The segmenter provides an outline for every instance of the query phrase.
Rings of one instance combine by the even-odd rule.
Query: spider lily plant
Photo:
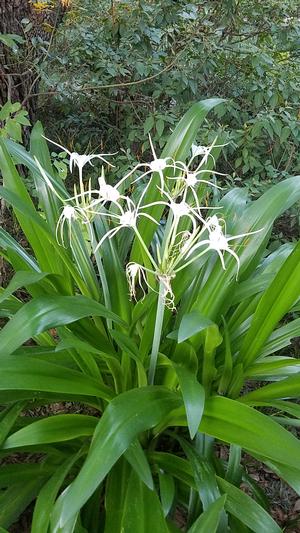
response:
[[[53,167],[40,123],[32,129],[30,152],[10,140],[1,140],[0,165],[3,178],[2,198],[11,206],[29,245],[24,247],[4,230],[0,229],[0,251],[16,272],[7,287],[0,292],[1,316],[7,319],[0,333],[0,395],[1,413],[0,526],[5,529],[33,502],[32,532],[127,533],[137,531],[166,533],[180,531],[176,518],[180,512],[188,533],[263,531],[278,532],[282,530],[268,512],[268,503],[261,489],[248,474],[243,451],[265,464],[300,494],[299,442],[288,427],[299,426],[300,410],[296,401],[300,389],[299,360],[291,355],[290,340],[300,334],[300,243],[286,243],[270,253],[268,246],[274,220],[300,199],[299,177],[287,179],[270,188],[261,198],[252,202],[245,189],[222,190],[222,178],[215,168],[224,140],[221,135],[208,147],[194,145],[205,115],[221,101],[212,98],[195,104],[183,117],[160,155],[152,144],[149,160],[129,170],[118,183],[113,180],[113,157],[107,154],[89,156],[69,153],[75,184],[74,192],[69,194]],[[31,199],[16,168],[22,163],[33,177],[38,197],[37,207]],[[99,159],[103,167],[96,187],[85,179],[86,163]],[[29,453],[30,460],[10,463],[10,455]],[[27,291],[26,302],[19,298],[19,288]],[[51,407],[60,403],[60,415]],[[247,493],[241,489],[241,483],[248,486]]]

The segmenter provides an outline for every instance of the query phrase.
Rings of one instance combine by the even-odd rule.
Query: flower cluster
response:
[[[125,266],[130,297],[135,299],[137,295],[136,291],[138,286],[144,296],[147,289],[157,291],[154,280],[158,281],[160,294],[165,304],[171,308],[175,308],[175,298],[171,283],[178,272],[184,269],[210,250],[217,252],[223,268],[226,269],[224,257],[225,251],[236,259],[238,275],[240,263],[237,253],[230,247],[231,241],[256,233],[252,232],[234,236],[227,236],[225,222],[215,214],[205,218],[203,212],[207,209],[211,210],[216,208],[200,206],[199,185],[221,188],[214,183],[202,178],[210,173],[221,174],[207,168],[208,159],[214,160],[211,149],[216,146],[216,141],[209,147],[193,145],[191,158],[187,164],[181,161],[177,161],[170,157],[158,158],[151,140],[152,160],[147,163],[139,163],[115,185],[111,185],[106,182],[103,166],[98,182],[98,188],[92,189],[89,181],[86,187],[83,180],[83,168],[87,163],[92,164],[93,159],[98,159],[107,164],[113,166],[105,157],[114,154],[103,154],[81,155],[69,151],[60,145],[55,144],[70,155],[70,170],[77,166],[79,173],[79,188],[74,187],[74,195],[67,199],[62,198],[47,174],[36,159],[38,167],[45,181],[62,202],[62,210],[57,223],[56,235],[59,242],[65,246],[66,225],[70,240],[72,225],[75,220],[90,226],[96,217],[102,217],[109,221],[112,226],[95,245],[93,252],[97,253],[106,239],[112,239],[125,227],[134,232],[147,258],[147,265],[130,262]],[[161,228],[161,221],[154,216],[157,205],[164,218],[164,236],[160,245],[156,247],[156,254],[144,241],[139,229],[139,220],[144,218]],[[144,186],[137,202],[132,199],[130,192],[132,185],[142,180]],[[157,192],[155,201],[147,202],[147,192],[154,179],[154,188]]]

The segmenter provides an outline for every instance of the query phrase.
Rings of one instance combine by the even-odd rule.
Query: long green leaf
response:
[[[0,339],[2,356],[6,356],[10,354],[26,341],[38,334],[51,328],[72,323],[84,317],[95,315],[94,316],[108,317],[119,323],[123,323],[116,315],[108,310],[101,304],[90,299],[84,296],[54,296],[50,295],[34,299],[24,305],[4,327],[0,333]]]
[[[54,263],[50,261],[49,257],[54,256],[60,257],[83,294],[89,295],[93,295],[94,287],[92,292],[85,284],[82,279],[80,274],[73,262],[68,251],[63,247],[58,244],[55,234],[53,235],[45,221],[29,204],[29,206],[15,193],[7,189],[0,186],[0,196],[3,198],[26,218],[33,223],[34,228],[38,229],[38,232],[42,239],[42,244],[43,250],[42,257],[36,249],[34,249],[41,270],[45,272],[51,272],[61,274],[65,277],[65,281],[67,284],[69,277],[68,273],[61,272],[61,262],[57,263]],[[52,253],[48,253],[50,249]]]
[[[0,296],[0,304],[6,299],[10,297],[13,293],[22,287],[27,287],[34,284],[38,284],[44,280],[46,281],[40,284],[42,288],[39,292],[43,294],[48,291],[49,292],[56,292],[54,286],[49,283],[52,275],[54,280],[57,276],[46,273],[42,273],[29,271],[25,271],[18,270],[15,274],[5,289]],[[47,282],[48,277],[48,284]]]
[[[271,380],[272,381],[278,379],[278,376],[282,378],[287,376],[290,374],[294,374],[300,372],[300,360],[292,357],[276,356],[269,356],[265,358],[258,361],[247,369],[246,376],[252,377],[255,376],[259,377],[261,379]]]
[[[261,351],[261,357],[264,357],[290,345],[293,338],[300,336],[300,318],[298,318],[281,327],[277,328],[270,336]]]
[[[132,390],[116,397],[109,405],[105,411],[96,429],[88,456],[78,476],[56,503],[52,521],[54,531],[59,527],[63,527],[66,522],[81,508],[120,457],[126,450],[134,439],[142,432],[158,424],[170,411],[181,404],[180,398],[175,394],[161,387],[146,387],[136,390]]]
[[[297,374],[277,382],[264,386],[246,394],[239,398],[239,401],[248,404],[256,405],[256,402],[268,401],[274,399],[295,398],[299,398],[300,384],[300,373],[298,372]]]
[[[218,476],[217,481],[220,488],[226,495],[225,508],[226,510],[234,515],[243,523],[247,525],[250,529],[256,533],[279,533],[283,532],[270,515],[256,502],[250,497],[238,488]]]
[[[148,462],[144,451],[141,446],[140,442],[136,438],[131,444],[125,452],[124,455],[126,459],[130,464],[137,474],[142,482],[151,490],[153,490],[154,486],[151,472],[150,467]]]
[[[2,446],[5,440],[11,429],[14,425],[21,412],[25,405],[25,402],[18,402],[3,410],[0,415],[0,446]]]
[[[40,204],[46,216],[47,221],[54,234],[56,227],[57,221],[59,217],[59,208],[60,202],[57,196],[50,190],[48,185],[41,175],[36,165],[36,170],[32,172],[35,186],[38,196]],[[37,121],[32,129],[30,139],[30,150],[33,157],[36,157],[43,169],[49,174],[53,176],[54,170],[52,166],[49,152],[46,140],[43,137],[44,131],[41,122]]]
[[[44,481],[39,478],[31,480],[25,484],[21,481],[10,487],[0,495],[0,526],[6,528],[16,521],[19,516],[34,499],[38,493]]]
[[[58,492],[67,474],[79,457],[81,452],[79,451],[78,453],[69,457],[60,465],[52,476],[41,489],[37,498],[32,519],[31,533],[47,533],[49,525],[52,509]]]
[[[213,502],[209,506],[199,517],[188,531],[188,533],[215,533],[219,524],[221,513],[224,507],[226,499],[226,495],[223,495]]]
[[[163,511],[165,518],[171,510],[175,497],[176,490],[175,483],[173,477],[168,474],[164,473],[163,471],[159,471],[158,475],[159,479],[159,486],[160,498]]]
[[[21,479],[24,484],[33,479],[40,478],[46,478],[52,475],[55,470],[55,465],[53,465],[42,463],[37,463],[33,464],[27,463],[20,463],[1,465],[0,474],[0,488],[2,489],[17,484]]]
[[[245,367],[249,366],[256,358],[259,354],[261,349],[279,321],[290,309],[300,296],[300,241],[287,259],[264,294],[258,305],[257,309],[253,317],[250,328],[245,338],[239,354],[238,361],[243,363]]]
[[[53,364],[29,357],[25,359],[17,356],[12,356],[7,358],[0,358],[0,392],[4,392],[1,402],[8,396],[7,391],[12,391],[12,396],[18,398],[17,392],[26,393],[20,398],[43,398],[43,392],[55,393],[65,395],[82,396],[101,398],[109,400],[114,396],[110,388],[86,376],[81,373],[60,365]],[[32,391],[32,394],[27,394],[27,391]]]
[[[30,153],[21,145],[15,142],[10,139],[3,139],[3,142],[7,150],[17,164],[21,164],[27,167],[29,171],[33,174],[37,171],[37,166],[36,162]],[[62,180],[55,178],[50,174],[47,174],[48,179],[52,182],[59,194],[63,198],[68,198],[68,194]],[[47,162],[46,165],[49,169]]]
[[[34,205],[24,184],[15,167],[2,139],[0,139],[0,168],[2,173],[4,185],[6,189],[19,197],[24,203],[29,211],[35,212]],[[43,270],[48,271],[47,267],[51,262],[51,258],[47,259],[45,247],[43,246],[42,237],[32,220],[28,218],[19,210],[15,208],[15,213],[23,231],[35,252],[35,254],[39,261]]]
[[[226,442],[236,444],[246,450],[250,453],[259,454],[263,461],[274,461],[298,471],[297,475],[300,479],[300,471],[297,458],[300,453],[300,442],[291,434],[267,416],[239,402],[223,397],[212,397],[206,401],[205,409],[200,426],[201,431]],[[266,387],[271,387],[274,385],[270,385]]]
[[[122,518],[120,525],[120,531],[127,533],[137,532],[150,533],[154,531],[158,533],[170,533],[164,518],[162,508],[158,497],[155,491],[152,491],[142,483],[133,470],[129,476],[127,490],[124,502]]]
[[[26,446],[32,446],[47,443],[62,442],[82,437],[88,437],[93,435],[97,422],[97,418],[87,415],[71,414],[65,415],[58,415],[39,420],[25,427],[10,435],[2,445],[2,449],[16,448]]]
[[[36,272],[40,272],[40,269],[36,262],[26,251],[19,243],[2,228],[0,228],[0,248],[8,252],[8,257],[11,250],[15,254],[20,257],[23,262],[31,269]]]
[[[105,485],[105,526],[104,533],[110,533],[113,531],[120,531],[121,529],[120,525],[122,520],[124,505],[131,468],[130,464],[122,456],[116,463],[110,471],[107,477]]]
[[[205,400],[205,391],[203,386],[198,381],[196,376],[192,371],[180,364],[174,364],[174,368],[178,377],[180,387],[182,394],[186,412],[188,425],[190,436],[193,439],[197,433],[203,413]]]

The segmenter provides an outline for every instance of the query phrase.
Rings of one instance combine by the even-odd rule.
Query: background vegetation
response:
[[[79,151],[100,146],[106,151],[120,150],[120,163],[126,158],[139,158],[148,147],[148,132],[162,148],[179,118],[192,102],[211,96],[227,98],[226,104],[219,108],[213,119],[207,120],[199,141],[204,144],[212,140],[216,130],[226,130],[228,143],[223,152],[223,167],[235,183],[249,186],[254,194],[273,180],[281,179],[299,171],[299,126],[300,56],[299,6],[293,0],[260,2],[252,0],[233,0],[192,2],[183,0],[145,1],[111,1],[75,0],[64,24],[60,26],[48,57],[42,68],[43,90],[51,94],[41,99],[42,113],[52,118],[46,125],[67,144],[74,144]]]

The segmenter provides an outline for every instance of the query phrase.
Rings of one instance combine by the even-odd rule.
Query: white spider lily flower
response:
[[[179,220],[183,217],[188,217],[192,223],[193,229],[195,232],[197,224],[196,219],[197,217],[199,220],[199,216],[196,212],[195,214],[193,210],[188,203],[183,200],[178,203],[177,203],[173,201],[170,202],[170,208],[173,214],[174,218],[174,224],[175,228],[174,229],[176,233]]]
[[[175,161],[172,157],[160,158],[157,157],[150,135],[149,134],[149,138],[153,159],[152,161],[144,163],[139,163],[128,173],[120,180],[116,186],[118,188],[131,176],[139,169],[144,168],[148,169],[135,179],[132,183],[135,183],[142,179],[148,175],[155,173],[159,173],[160,183],[160,187],[163,191],[164,187],[164,171],[169,168],[175,172],[176,169],[182,171],[183,169],[183,163],[179,161]]]
[[[204,173],[216,174],[217,175],[226,176],[226,174],[213,171],[214,170],[196,170],[192,171],[185,165],[184,174],[174,177],[168,177],[169,180],[174,180],[182,184],[179,190],[178,195],[183,194],[181,193],[187,189],[191,189],[195,196],[195,190],[197,186],[201,183],[214,187],[220,190],[223,188],[208,180],[203,179],[199,179],[198,176]]]
[[[208,149],[206,146],[196,145],[197,144],[192,144],[191,149],[193,159],[194,158],[200,155],[204,155],[207,153]]]
[[[213,161],[214,165],[215,163],[215,159],[211,153],[212,148],[215,146],[215,140],[212,145],[207,147],[199,145],[200,146],[194,145],[192,145],[192,156],[190,160],[189,165],[194,161],[194,159],[200,156],[202,156],[202,157],[199,164],[198,163],[198,168],[208,163],[209,157],[211,157]]]
[[[102,200],[115,203],[119,200],[120,200],[121,196],[119,192],[116,187],[110,185],[100,178],[98,179],[99,185],[99,195]]]
[[[217,188],[218,189],[222,189],[221,187],[207,180],[198,179],[197,176],[199,174],[203,171],[193,172],[188,172],[183,178],[183,189],[179,190],[179,194],[183,194],[183,200],[187,202],[188,194],[190,191],[193,197],[196,207],[197,212],[201,217],[201,210],[210,209],[215,209],[214,207],[208,206],[200,206],[198,197],[196,189],[200,183]]]
[[[130,299],[136,299],[136,282],[138,278],[138,283],[142,289],[144,295],[144,291],[141,280],[142,272],[143,271],[142,266],[136,263],[132,262],[126,265],[126,277],[128,282],[129,288]]]
[[[191,148],[192,152],[192,156],[188,165],[189,166],[197,156],[202,156],[202,158],[199,163],[197,169],[198,169],[205,164],[207,164],[210,156],[212,158],[214,165],[215,163],[215,159],[211,152],[213,148],[220,148],[226,145],[226,144],[217,145],[216,143],[217,139],[217,137],[216,137],[213,142],[210,146],[206,146],[198,145],[193,144]]]
[[[65,219],[70,221],[71,219],[76,218],[76,210],[73,206],[67,205],[63,208],[63,215]]]
[[[116,204],[120,210],[120,214],[112,213],[107,213],[99,212],[100,216],[104,216],[108,217],[116,222],[117,226],[106,232],[100,240],[95,249],[95,253],[107,238],[111,239],[113,237],[123,228],[131,228],[135,233],[148,256],[154,266],[157,266],[139,232],[137,228],[137,222],[139,217],[144,217],[156,224],[160,223],[147,213],[143,212],[143,210],[159,203],[155,202],[141,206],[143,195],[142,194],[137,205],[127,196],[126,199],[125,210],[121,204]]]
[[[201,161],[197,168],[193,170],[190,170],[189,165],[193,162],[192,158],[188,165],[182,164],[182,173],[178,176],[167,176],[167,179],[176,181],[176,184],[172,192],[177,197],[183,195],[183,200],[186,201],[188,196],[189,191],[192,195],[198,212],[201,213],[201,209],[212,209],[205,206],[200,208],[199,201],[197,193],[197,189],[200,184],[203,184],[222,190],[222,187],[210,181],[205,179],[201,179],[201,174],[216,174],[222,176],[226,176],[226,174],[220,173],[213,170],[205,169],[201,169],[203,162]]]
[[[136,300],[136,284],[142,291],[144,300],[146,294],[144,286],[145,285],[152,290],[154,290],[150,285],[147,280],[146,271],[150,272],[154,275],[154,272],[135,262],[131,262],[126,265],[126,275],[129,287],[130,299]]]
[[[64,228],[66,223],[68,225],[69,233],[69,239],[71,239],[71,227],[73,222],[77,220],[85,224],[90,224],[92,216],[96,214],[93,210],[93,204],[91,201],[91,194],[97,192],[90,189],[79,194],[76,194],[76,188],[74,185],[75,195],[72,197],[66,198],[62,198],[55,188],[35,156],[35,161],[40,172],[43,178],[50,189],[63,204],[62,211],[57,222],[56,229],[56,238],[59,244],[65,247],[64,238]]]
[[[169,203],[163,202],[158,203],[164,204],[169,207],[173,214],[175,220],[176,230],[180,218],[184,217],[188,217],[191,221],[194,229],[196,229],[196,221],[204,223],[204,219],[202,218],[199,206],[193,207],[186,201],[186,196],[184,196],[180,202],[175,202],[171,195],[166,191],[159,188],[162,194],[167,197]]]
[[[112,154],[111,153],[95,154],[79,154],[76,152],[72,152],[66,148],[50,139],[45,136],[43,136],[47,141],[60,148],[70,156],[69,166],[71,173],[74,167],[78,166],[80,173],[83,168],[87,163],[91,164],[91,161],[96,158],[101,160],[110,166],[114,166],[110,162],[105,159],[104,156],[116,155],[116,152]]]
[[[56,228],[56,238],[59,245],[65,247],[64,236],[65,223],[68,227],[69,237],[68,235],[69,240],[71,239],[72,225],[75,220],[79,220],[83,223],[88,224],[90,223],[88,216],[85,210],[78,206],[73,206],[66,204],[63,208],[60,216],[57,223]]]
[[[195,172],[188,172],[185,178],[186,186],[189,187],[194,188],[198,183],[198,181],[197,176]]]
[[[159,172],[163,171],[167,168],[168,164],[168,159],[166,158],[164,159],[155,159],[151,162],[149,164],[150,170],[153,172]]]
[[[111,185],[106,183],[103,166],[102,169],[102,173],[98,180],[99,187],[98,191],[92,191],[98,195],[98,198],[93,200],[91,204],[92,208],[98,205],[104,205],[108,202],[118,205],[118,202],[123,199],[127,201],[127,197],[121,195],[116,186]]]
[[[93,166],[91,161],[94,159],[98,159],[102,161],[111,166],[114,166],[104,158],[104,156],[113,155],[115,154],[79,154],[76,152],[72,152],[67,149],[61,145],[44,136],[45,139],[60,148],[68,154],[70,158],[69,163],[70,172],[72,172],[74,167],[78,167],[79,177],[79,181],[80,193],[83,197],[85,192],[83,181],[83,167],[88,163]]]
[[[144,300],[145,296],[145,285],[152,291],[158,294],[158,291],[152,287],[149,283],[147,279],[147,272],[155,276],[158,281],[162,286],[163,290],[161,295],[164,301],[165,305],[169,308],[173,310],[175,309],[174,301],[175,297],[172,287],[171,282],[175,277],[175,273],[163,273],[159,271],[155,271],[147,268],[135,262],[131,262],[126,265],[126,275],[129,287],[130,299],[136,299],[136,289],[137,285],[142,291]]]
[[[223,269],[226,270],[224,259],[224,253],[226,252],[233,256],[237,263],[237,270],[236,279],[239,273],[240,265],[240,260],[238,256],[234,250],[230,248],[230,242],[237,239],[256,234],[262,231],[262,229],[233,236],[227,237],[224,235],[222,227],[216,214],[209,219],[205,223],[205,229],[207,229],[209,234],[208,239],[205,239],[195,244],[188,252],[186,257],[188,258],[192,254],[200,247],[203,246],[208,245],[206,249],[201,253],[194,257],[192,261],[204,253],[210,250],[214,250],[218,253]]]
[[[190,216],[190,206],[184,201],[177,203],[173,201],[170,203],[170,207],[175,217],[180,218],[183,216]]]
[[[50,189],[61,202],[67,206],[69,201],[70,202],[75,201],[77,207],[82,207],[86,205],[85,200],[86,195],[90,198],[92,193],[97,191],[93,191],[89,190],[79,194],[76,193],[76,186],[74,186],[75,194],[73,197],[66,198],[62,198],[61,196],[55,188],[50,180],[47,175],[45,171],[41,165],[36,157],[34,155],[34,159],[39,170],[43,178],[47,185]],[[82,202],[82,206],[79,202],[80,199]]]

